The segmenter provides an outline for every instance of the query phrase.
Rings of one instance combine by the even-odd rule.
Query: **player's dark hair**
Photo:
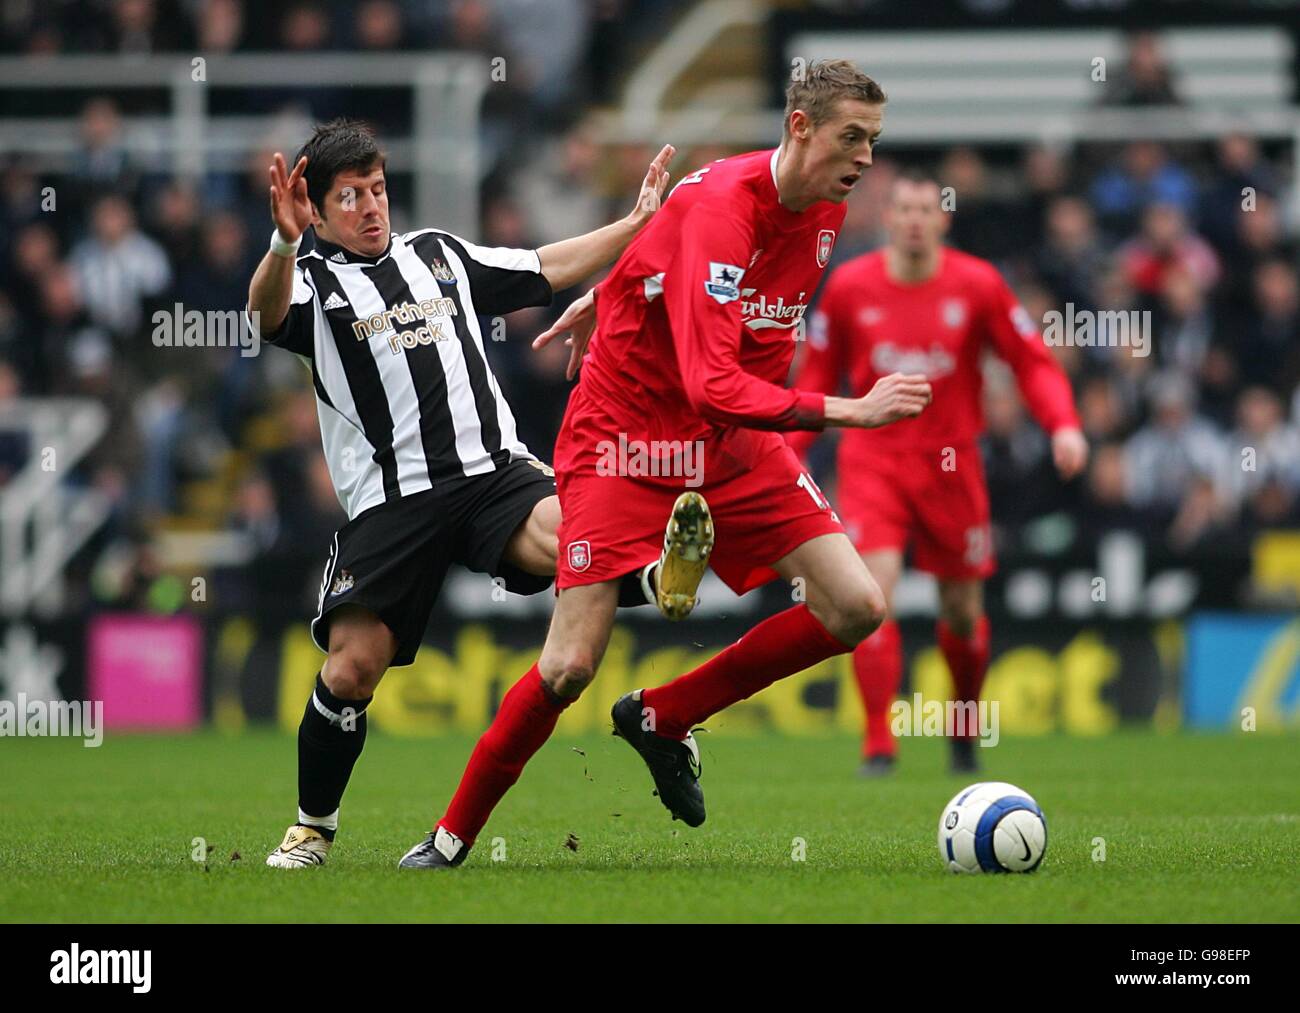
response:
[[[324,218],[325,200],[338,174],[348,171],[368,172],[377,165],[382,169],[386,164],[386,155],[379,147],[372,129],[362,121],[345,118],[337,118],[316,128],[310,139],[300,149],[290,167],[305,155],[309,159],[304,174],[309,197],[319,213]]]
[[[830,118],[838,101],[843,98],[854,99],[870,104],[884,104],[888,98],[878,83],[860,70],[850,60],[836,59],[832,60],[816,60],[805,66],[801,63],[797,64],[787,89],[783,131],[788,137],[790,116],[797,109],[803,110],[816,127]]]

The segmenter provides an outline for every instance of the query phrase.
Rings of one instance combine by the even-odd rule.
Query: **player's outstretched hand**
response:
[[[919,415],[932,400],[931,388],[924,374],[911,374],[893,373],[879,379],[868,394],[856,400],[860,411],[858,425],[865,428],[874,428]]]
[[[535,349],[541,349],[561,334],[570,334],[564,343],[572,350],[566,370],[566,379],[572,380],[580,364],[596,324],[595,293],[593,289],[569,305],[559,319],[548,329],[537,336],[531,345]]]
[[[669,179],[666,167],[675,154],[675,148],[669,143],[662,148],[649,167],[633,211],[629,217],[638,227],[644,225],[659,210]]]
[[[271,216],[283,239],[291,243],[299,238],[311,222],[311,206],[304,174],[308,158],[301,157],[290,174],[283,155],[277,151],[274,157],[274,163],[269,168],[271,182],[270,191]]]
[[[1089,454],[1089,447],[1086,438],[1080,430],[1072,428],[1058,429],[1052,436],[1052,449],[1054,462],[1060,476],[1063,480],[1070,480],[1079,474],[1085,468]]]

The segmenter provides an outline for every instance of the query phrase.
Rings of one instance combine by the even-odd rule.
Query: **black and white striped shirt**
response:
[[[480,247],[445,232],[429,229],[392,236],[386,253],[370,259],[317,238],[315,250],[297,259],[291,303],[285,323],[262,339],[299,355],[312,370],[325,455],[339,500],[351,519],[370,507],[434,487],[442,479],[488,473],[513,460],[534,458],[517,434],[515,420],[488,362],[477,315],[494,315],[549,303],[553,295],[534,250]]]

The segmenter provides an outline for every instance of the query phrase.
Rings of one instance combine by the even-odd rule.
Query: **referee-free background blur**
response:
[[[332,532],[343,520],[321,454],[310,380],[294,357],[274,349],[172,346],[157,339],[156,313],[239,310],[270,231],[266,168],[275,150],[293,154],[314,122],[345,114],[372,121],[388,153],[393,228],[443,227],[485,245],[532,247],[586,231],[627,213],[652,153],[675,143],[674,179],[713,159],[777,143],[784,83],[807,59],[846,55],[879,80],[890,96],[883,140],[835,247],[835,263],[883,244],[881,209],[900,169],[925,168],[955,196],[950,243],[996,262],[1041,326],[1052,312],[1148,311],[1149,356],[1127,347],[1059,347],[1094,453],[1085,477],[1063,485],[1004,368],[988,366],[985,454],[1001,569],[987,588],[995,655],[985,697],[1000,700],[1003,735],[1106,734],[1128,726],[1267,734],[1300,724],[1300,323],[1297,70],[1300,3],[979,0],[774,2],[756,0],[380,0],[254,4],[230,0],[0,0],[0,677],[0,699],[103,699],[109,731],[295,725],[321,657],[306,637]],[[416,665],[389,674],[370,726],[382,734],[477,733],[542,643],[551,596],[505,597],[484,576],[457,572],[449,582]],[[782,586],[738,600],[709,582],[700,612],[680,628],[643,613],[625,615],[600,678],[611,693],[681,672],[790,599]],[[585,286],[500,322],[488,354],[532,450],[547,460],[567,396],[564,348],[533,352],[528,344]],[[852,733],[861,719],[848,659],[837,659],[727,714],[730,729]],[[934,583],[909,571],[896,600],[908,648],[907,693],[946,696],[944,663],[933,647]],[[824,438],[812,457],[821,487],[835,500],[834,439]],[[571,733],[603,727],[596,705],[565,715]]]

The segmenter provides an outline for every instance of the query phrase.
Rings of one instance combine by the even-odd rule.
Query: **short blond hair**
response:
[[[804,110],[815,127],[827,121],[833,113],[836,103],[841,99],[854,99],[870,104],[884,104],[887,100],[886,94],[876,81],[861,71],[849,59],[815,60],[794,74],[787,89],[783,128],[783,136],[788,137],[791,114],[797,109]]]

